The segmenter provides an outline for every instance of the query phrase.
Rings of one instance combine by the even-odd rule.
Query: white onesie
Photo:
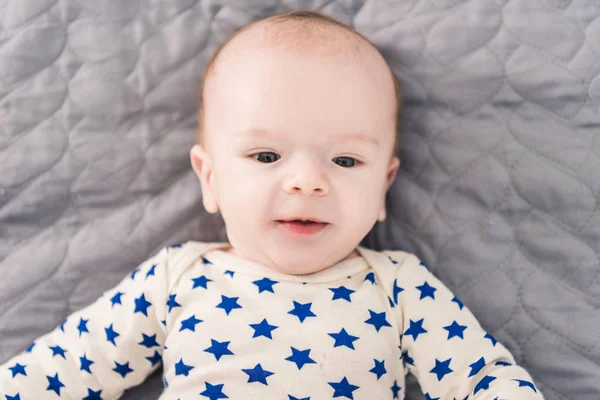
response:
[[[187,242],[164,249],[143,263],[120,283],[91,305],[71,315],[55,330],[39,338],[23,353],[16,356],[0,367],[0,400],[85,399],[117,399],[129,388],[139,384],[162,364],[164,368],[164,390],[159,400],[218,399],[403,399],[405,390],[405,374],[410,371],[417,377],[426,399],[543,399],[527,371],[516,365],[510,352],[491,335],[485,332],[472,314],[414,255],[399,251],[373,251],[359,246],[360,257],[343,261],[327,269],[310,275],[296,276],[283,274],[225,252],[228,243]]]

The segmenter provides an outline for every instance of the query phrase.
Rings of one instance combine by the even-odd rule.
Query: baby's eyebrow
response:
[[[354,132],[350,133],[342,133],[334,136],[333,139],[337,141],[338,140],[350,140],[366,142],[366,143],[371,144],[377,147],[380,147],[379,141],[376,139],[364,133],[360,132]],[[279,135],[264,129],[253,128],[246,130],[240,131],[235,133],[235,137],[245,137],[252,136],[274,138],[280,138]]]

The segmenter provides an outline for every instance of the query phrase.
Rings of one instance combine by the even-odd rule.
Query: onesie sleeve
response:
[[[544,398],[526,370],[516,364],[512,355],[495,337],[483,330],[475,317],[462,302],[413,255],[406,256],[398,254],[398,259],[404,259],[399,265],[393,287],[394,300],[400,313],[401,345],[405,367],[417,378],[426,399],[470,399],[538,400]],[[394,255],[391,251],[390,260],[394,260]]]
[[[166,331],[164,323],[168,309],[168,286],[167,265],[170,249],[166,248],[141,264],[115,287],[107,291],[91,305],[72,314],[61,324],[52,331],[36,339],[27,350],[0,366],[0,399],[23,400],[38,400],[62,398],[91,400],[96,399],[119,399],[126,389],[138,385],[160,366]]]

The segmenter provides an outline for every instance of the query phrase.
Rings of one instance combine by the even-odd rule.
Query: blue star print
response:
[[[147,310],[152,304],[146,300],[145,295],[146,294],[142,294],[140,297],[135,299],[135,307],[134,314],[139,312],[143,314],[147,317],[148,316],[147,311]]]
[[[66,360],[65,352],[67,351],[59,346],[55,346],[53,347],[51,346],[50,348],[53,352],[53,357],[59,355],[61,356]]]
[[[298,369],[300,370],[306,364],[313,364],[317,362],[310,358],[309,354],[312,349],[301,350],[291,347],[292,355],[286,358],[286,360],[296,363]]]
[[[126,364],[121,364],[115,361],[115,363],[116,367],[112,370],[116,372],[124,378],[126,377],[126,375],[134,371],[134,370],[129,367],[129,362],[125,363]]]
[[[375,366],[368,372],[370,372],[374,373],[377,377],[377,381],[378,380],[386,373],[387,373],[386,369],[384,365],[385,360],[379,361],[376,359],[374,359]]]
[[[89,333],[89,331],[87,327],[87,322],[90,320],[85,320],[82,318],[80,318],[80,320],[79,324],[77,328],[79,332],[79,336],[86,332]]]
[[[532,389],[536,394],[537,392],[537,391],[533,383],[528,381],[517,379],[511,379],[519,383],[519,387],[528,387]]]
[[[397,385],[397,381],[395,380],[394,379],[394,384],[391,388],[391,389],[393,396],[394,399],[399,398],[399,396],[398,394],[401,389],[401,387]]]
[[[11,396],[7,395],[5,396],[6,398],[6,400],[21,400],[20,396],[21,395],[17,393],[15,396]]]
[[[226,275],[228,275],[232,278],[233,278],[235,273],[233,272],[235,271],[227,270],[223,273]]]
[[[355,350],[353,343],[356,340],[360,338],[349,334],[348,334],[343,327],[339,333],[327,333],[335,340],[334,347],[345,346],[353,350]]]
[[[431,286],[426,282],[423,285],[416,287],[421,293],[420,298],[421,300],[427,297],[429,297],[434,300],[435,300],[435,292],[437,289]]]
[[[288,395],[288,400],[310,400],[310,397],[301,398],[297,398],[291,395]]]
[[[49,391],[54,391],[57,395],[61,396],[60,395],[61,388],[65,387],[65,386],[60,380],[57,372],[53,377],[49,376],[45,376],[48,380],[49,385],[46,390]]]
[[[259,294],[265,291],[269,292],[274,293],[273,286],[279,282],[271,280],[270,279],[265,277],[265,278],[251,282],[254,284],[258,287]]]
[[[230,297],[232,298],[222,295],[221,296],[221,303],[215,307],[224,309],[227,315],[229,315],[232,310],[242,308],[237,302],[239,298],[240,297]]]
[[[16,363],[16,365],[12,367],[9,368],[9,369],[12,373],[12,378],[14,378],[19,374],[23,374],[21,375],[27,376],[26,370],[25,369],[26,365],[22,365],[18,363]]]
[[[344,378],[339,382],[327,382],[334,390],[333,397],[346,397],[353,400],[353,391],[357,390],[360,387],[355,385],[350,384],[346,377],[342,377]]]
[[[220,399],[229,398],[228,396],[223,393],[223,390],[224,384],[219,384],[213,385],[207,382],[205,382],[206,389],[202,392],[199,394],[202,396],[207,397],[211,400],[216,400]]]
[[[414,366],[414,359],[410,357],[410,356],[407,350],[406,352],[403,353],[403,357],[406,362],[407,363]]]
[[[460,310],[462,310],[464,306],[464,305],[456,296],[450,301],[455,302],[456,302]]]
[[[449,366],[451,362],[451,358],[448,359],[444,361],[439,361],[436,357],[435,362],[435,367],[429,372],[436,374],[438,381],[441,381],[444,377],[446,375],[452,372],[454,372]]]
[[[155,349],[154,355],[150,357],[145,357],[151,364],[153,366],[160,362],[162,359],[161,355]]]
[[[244,373],[248,374],[248,383],[259,382],[265,385],[268,385],[267,380],[268,377],[274,374],[274,373],[270,371],[264,370],[260,363],[251,369],[241,369]]]
[[[487,334],[483,337],[489,339],[490,339],[491,343],[492,341],[493,346],[495,346],[497,342],[497,339],[492,335],[488,333],[485,333]]]
[[[175,364],[175,370],[176,376],[179,375],[183,375],[187,377],[189,375],[189,371],[190,371],[195,367],[190,365],[186,365],[183,361],[182,357],[179,362]]]
[[[483,390],[488,390],[489,388],[490,383],[494,381],[496,377],[488,375],[487,375],[482,378],[482,380],[475,386],[474,393],[476,395],[478,391]]]
[[[169,306],[168,310],[169,314],[171,312],[173,308],[177,307],[181,307],[181,305],[175,300],[176,296],[176,294],[171,294],[167,303],[165,303]]]
[[[413,336],[413,340],[417,340],[418,336],[421,334],[427,333],[427,330],[426,330],[422,327],[424,319],[423,318],[418,321],[416,321],[410,320],[410,325],[408,329],[404,332],[404,336],[409,335]]]
[[[375,311],[369,310],[370,316],[370,318],[365,321],[365,323],[370,324],[374,326],[377,332],[382,328],[380,327],[386,326],[391,327],[391,325],[386,319],[386,312],[377,313],[373,312]]]
[[[471,369],[471,371],[468,377],[470,377],[476,375],[486,364],[484,358],[485,357],[482,357],[475,362],[469,365],[469,366]]]
[[[122,302],[121,297],[125,294],[122,292],[117,292],[110,300],[112,304],[111,308],[112,308],[117,304],[123,305],[122,304]]]
[[[91,390],[93,389],[88,388],[88,396],[82,399],[85,400],[102,400],[101,395],[102,390],[96,391]]]
[[[192,279],[193,283],[193,285],[192,289],[194,289],[198,287],[203,287],[201,288],[207,289],[207,286],[208,282],[212,282],[212,280],[207,278],[203,275]]]
[[[95,363],[91,360],[87,358],[86,354],[85,353],[83,357],[80,357],[80,365],[81,363],[80,369],[81,371],[85,371],[91,374],[90,366]]]
[[[309,317],[316,317],[316,316],[311,310],[312,303],[310,303],[302,304],[295,301],[293,301],[294,307],[295,308],[288,312],[288,314],[294,315],[298,317],[301,323],[303,323],[306,318]]]
[[[425,400],[440,400],[440,398],[435,398],[431,397],[428,393],[425,393]]]
[[[272,331],[278,328],[278,326],[270,325],[265,318],[258,324],[250,324],[250,328],[251,327],[254,329],[254,333],[252,337],[255,338],[262,336],[263,336],[269,339],[272,339]]]
[[[138,343],[138,344],[147,348],[157,347],[160,346],[156,341],[156,334],[149,336],[143,333],[142,332],[143,339],[142,341]]]
[[[463,337],[464,332],[467,328],[467,326],[460,325],[455,321],[450,325],[443,328],[448,331],[448,335],[447,340],[449,340],[454,337],[459,337],[460,339],[464,339],[464,335]]]
[[[398,295],[404,290],[403,288],[398,286],[397,283],[397,279],[394,280],[393,289],[393,293],[394,299],[393,299],[395,304],[398,304]]]
[[[153,264],[149,270],[146,275],[146,279],[147,279],[151,276],[155,276],[155,269],[157,265],[158,264]]]
[[[235,353],[232,353],[228,348],[229,343],[230,345],[230,341],[223,342],[219,342],[213,339],[211,339],[211,346],[203,351],[211,353],[216,357],[217,362],[223,355],[232,355]]]
[[[113,325],[112,323],[109,327],[105,328],[106,338],[107,336],[107,341],[111,342],[112,344],[116,346],[116,344],[115,340],[120,334],[115,331],[114,332]]]
[[[189,318],[181,322],[180,332],[186,329],[195,332],[195,328],[197,324],[202,322],[204,321],[196,318],[195,319],[195,315],[194,315]]]
[[[375,284],[375,274],[373,272],[369,272],[366,276],[364,280],[365,281],[369,281],[373,284]]]
[[[329,290],[333,292],[333,295],[332,300],[341,299],[343,299],[351,303],[351,299],[350,295],[356,291],[347,288],[343,286],[341,286],[337,288],[330,288]]]

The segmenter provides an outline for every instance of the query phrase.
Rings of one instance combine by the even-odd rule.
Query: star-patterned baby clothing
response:
[[[126,389],[139,384],[162,364],[164,388],[159,400],[217,399],[403,399],[405,389],[405,374],[410,371],[417,377],[426,399],[544,399],[527,371],[516,365],[510,352],[491,335],[484,331],[470,311],[414,255],[399,251],[374,251],[358,246],[360,257],[344,260],[326,269],[309,275],[297,276],[284,274],[224,251],[228,243],[187,242],[164,249],[143,263],[120,283],[91,305],[71,315],[53,331],[39,338],[24,352],[0,367],[0,400],[84,399],[118,399]]]

